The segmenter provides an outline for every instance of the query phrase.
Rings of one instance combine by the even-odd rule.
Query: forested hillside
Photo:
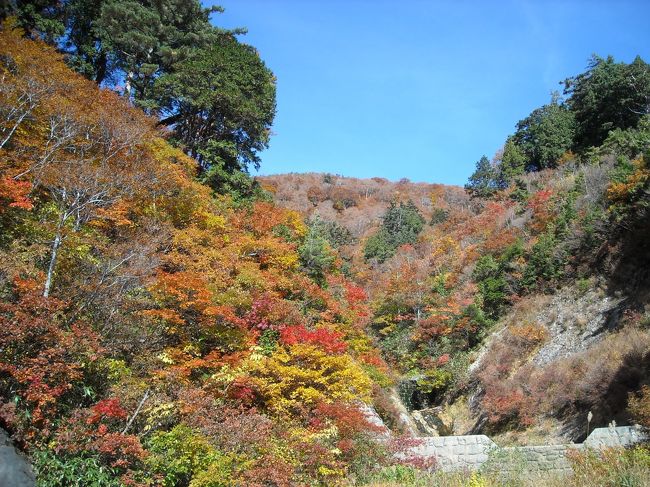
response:
[[[422,434],[441,428],[458,433],[489,432],[517,442],[530,438],[579,440],[585,436],[584,419],[590,410],[597,425],[643,421],[649,373],[648,301],[650,288],[648,235],[649,176],[646,159],[650,144],[649,94],[650,70],[639,57],[630,65],[594,56],[585,72],[565,81],[564,97],[555,93],[549,103],[516,124],[514,133],[492,159],[481,157],[465,188],[379,179],[361,180],[326,174],[291,174],[258,178],[279,204],[300,212],[307,218],[312,232],[317,232],[344,257],[347,273],[370,293],[372,313],[371,328],[386,361],[401,373],[402,400],[421,418]]]
[[[564,81],[565,90],[515,125],[515,132],[493,158],[481,157],[465,188],[376,178],[365,180],[315,173],[250,177],[269,141],[275,112],[275,77],[254,48],[239,40],[241,31],[215,28],[209,19],[219,8],[204,9],[197,0],[14,2],[1,10],[0,50],[0,425],[29,457],[40,486],[224,486],[363,485],[384,479],[401,481],[433,467],[403,453],[417,440],[402,435],[488,433],[505,442],[582,440],[587,411],[594,415],[590,427],[638,422],[650,428],[650,68],[640,57],[628,64],[594,56],[585,72]],[[393,432],[379,426],[374,410]]]
[[[261,196],[240,166],[232,168],[221,158],[206,155],[210,149],[226,150],[235,160],[254,160],[250,147],[229,141],[218,129],[206,130],[204,160],[188,157],[194,152],[179,121],[168,131],[138,108],[143,99],[126,90],[120,95],[74,73],[64,62],[68,58],[38,39],[30,40],[11,18],[0,31],[2,146],[0,273],[0,422],[31,457],[40,485],[264,485],[331,484],[347,476],[364,475],[370,467],[388,460],[391,446],[375,442],[376,431],[358,405],[370,402],[382,384],[390,383],[390,372],[366,332],[369,314],[364,291],[337,271],[340,262],[333,254],[329,267],[314,274],[300,270],[309,231],[296,212],[280,209]],[[230,75],[225,80],[242,89],[251,87]],[[221,182],[234,183],[226,191]]]

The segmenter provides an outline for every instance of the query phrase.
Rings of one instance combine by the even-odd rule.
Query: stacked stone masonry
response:
[[[491,439],[484,435],[468,435],[466,436],[454,436],[428,437],[420,438],[421,443],[412,448],[413,455],[426,460],[432,460],[437,468],[441,468],[445,470],[462,469],[476,469],[488,460],[488,453],[498,447]]]
[[[593,431],[585,441],[584,445],[592,448],[615,447],[625,447],[637,444],[647,439],[647,437],[641,428],[633,426],[623,426],[612,428],[598,428]]]
[[[568,451],[589,448],[598,449],[610,447],[631,446],[648,439],[640,427],[626,427],[596,428],[583,444],[571,444],[515,447],[499,448],[491,439],[484,435],[428,437],[420,438],[418,444],[410,449],[409,456],[428,461],[435,467],[446,471],[455,470],[475,470],[483,466],[503,470],[515,469],[524,466],[527,471],[532,472],[550,471],[567,472],[571,469],[567,456]]]
[[[556,445],[534,446],[514,447],[502,448],[501,450],[504,460],[494,462],[502,470],[506,470],[520,468],[524,464],[527,471],[531,472],[554,471],[564,471],[568,472],[572,469],[566,455],[569,450],[581,450],[584,446],[579,444],[577,445]]]

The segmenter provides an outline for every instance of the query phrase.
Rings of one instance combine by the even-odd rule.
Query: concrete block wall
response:
[[[484,435],[467,435],[465,436],[456,436],[426,437],[418,439],[419,444],[413,447],[410,452],[412,456],[427,460],[431,459],[435,460],[435,468],[440,468],[444,470],[463,469],[478,469],[483,463],[487,461],[489,452],[498,446],[491,439]]]
[[[476,470],[487,463],[486,468],[506,471],[524,468],[528,472],[532,473],[546,471],[569,472],[571,467],[566,454],[571,450],[581,450],[585,448],[599,449],[609,447],[631,446],[649,438],[639,427],[596,428],[583,444],[569,444],[511,447],[500,448],[491,439],[484,435],[426,437],[418,439],[418,444],[410,448],[407,456],[427,460],[433,460],[435,467],[446,471],[463,469]]]
[[[502,453],[502,459],[497,459],[494,463],[500,470],[514,470],[525,466],[526,471],[531,472],[556,471],[557,472],[570,472],[571,467],[566,455],[569,450],[579,450],[583,449],[583,445],[579,444],[577,445],[550,445],[536,446],[508,447],[500,449]]]
[[[618,447],[627,447],[639,443],[644,440],[646,436],[641,427],[637,426],[626,426],[618,427],[598,428],[593,431],[585,441],[584,445],[593,448]]]

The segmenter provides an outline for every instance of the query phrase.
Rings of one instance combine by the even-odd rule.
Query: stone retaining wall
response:
[[[466,436],[454,436],[426,437],[417,439],[420,444],[411,448],[411,454],[426,461],[431,460],[435,463],[435,467],[445,470],[462,469],[476,469],[488,460],[488,452],[498,447],[491,439],[484,435],[468,435]]]
[[[426,437],[418,439],[418,445],[410,448],[408,456],[432,462],[438,468],[446,471],[464,469],[475,470],[484,465],[489,469],[495,469],[503,471],[522,469],[532,473],[545,471],[568,472],[571,468],[566,455],[568,451],[589,448],[599,449],[609,447],[631,446],[647,439],[647,437],[639,427],[611,427],[595,429],[583,444],[570,444],[510,447],[500,448],[491,439],[484,435]]]
[[[498,451],[503,455],[500,459],[497,453],[494,463],[502,470],[515,470],[524,467],[529,472],[541,472],[545,471],[570,472],[571,467],[566,455],[569,450],[582,450],[584,445],[578,444],[576,445],[554,445],[534,446],[512,447],[502,448]]]
[[[642,429],[637,426],[624,426],[612,428],[598,428],[593,431],[584,442],[584,445],[592,448],[615,447],[627,447],[641,442],[648,439]]]

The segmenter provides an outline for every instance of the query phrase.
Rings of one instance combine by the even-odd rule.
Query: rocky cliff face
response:
[[[593,280],[563,287],[551,295],[532,296],[513,308],[500,322],[477,354],[476,360],[470,367],[473,385],[468,392],[470,413],[476,420],[472,432],[515,430],[508,433],[511,439],[524,438],[529,434],[581,442],[585,436],[586,413],[592,411],[593,426],[606,426],[612,421],[630,425],[631,419],[627,411],[628,397],[640,388],[649,375],[649,355],[650,335],[639,315],[647,312],[647,307],[639,309],[634,297],[619,292],[609,293],[605,286]],[[508,398],[529,417],[504,416],[503,423],[490,422],[510,406]],[[496,396],[507,399],[501,402],[494,400]]]
[[[608,332],[615,330],[619,325],[626,307],[626,299],[620,295],[616,296],[608,296],[603,288],[594,283],[586,282],[584,290],[571,286],[560,289],[557,293],[549,298],[548,303],[536,311],[534,318],[535,322],[542,324],[548,331],[548,339],[532,357],[532,362],[537,365],[544,366],[556,360],[568,357],[579,352],[587,350],[606,336]]]
[[[565,441],[582,441],[585,436],[586,414],[591,410],[593,417],[591,427],[606,426],[611,423],[630,424],[631,419],[626,412],[628,394],[635,392],[649,375],[647,347],[650,343],[650,335],[645,327],[629,323],[639,313],[634,306],[635,299],[621,292],[608,292],[604,283],[592,279],[565,286],[550,295],[534,295],[524,299],[500,320],[474,355],[474,359],[469,368],[470,382],[461,396],[438,403],[429,403],[417,394],[416,379],[402,381],[400,398],[408,407],[408,414],[419,436],[443,436],[447,435],[491,433],[507,442],[524,443],[530,440],[558,443]],[[494,394],[497,387],[522,393],[522,398],[514,397],[513,401],[529,401],[530,415],[538,418],[535,423],[496,426],[489,421],[494,411],[485,408],[486,397]],[[496,382],[489,379],[505,367],[505,373]],[[527,332],[533,338],[517,336]],[[510,406],[506,403],[497,406],[503,408]]]

